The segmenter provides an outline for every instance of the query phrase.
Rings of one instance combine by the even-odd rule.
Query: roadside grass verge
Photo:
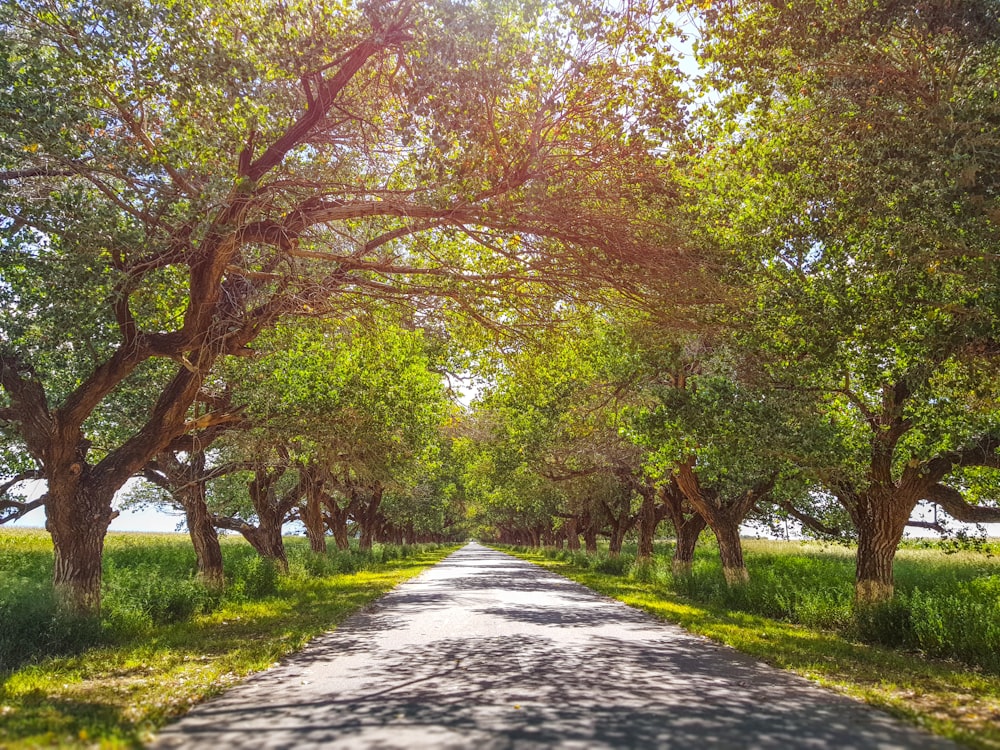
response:
[[[703,599],[676,590],[692,583],[673,581],[666,556],[658,556],[651,567],[637,569],[627,557],[624,564],[606,565],[604,555],[591,556],[548,550],[502,549],[576,581],[600,593],[639,608],[690,631],[728,645],[778,667],[788,669],[845,694],[850,695],[970,747],[1000,750],[1000,675],[953,660],[933,659],[915,650],[861,642],[854,627],[832,630],[817,626],[783,621],[711,600],[710,594]],[[793,542],[783,551],[770,542],[761,544],[762,557],[784,555],[786,565],[794,567],[788,558],[803,558],[803,568],[822,564],[825,555],[836,570],[846,562],[848,591],[854,573],[849,551],[804,547]],[[970,558],[963,560],[941,560],[942,552],[909,559],[907,573],[927,582],[939,565],[952,566],[955,580],[970,580],[981,561]],[[766,559],[755,557],[754,542],[748,542],[747,562],[752,577],[764,575]],[[708,567],[711,550],[701,550],[699,563]],[[828,593],[832,602],[838,597]]]
[[[442,559],[457,546],[378,547],[370,554],[333,552],[314,560],[303,539],[287,539],[291,572],[280,577],[240,540],[227,540],[223,547],[229,582],[225,595],[207,593],[193,579],[193,552],[185,535],[109,535],[105,590],[106,609],[99,629],[57,622],[47,608],[52,592],[37,582],[37,572],[45,568],[45,542],[40,533],[4,530],[0,536],[0,574],[33,590],[38,598],[32,613],[43,618],[35,635],[55,652],[47,655],[31,643],[26,627],[18,632],[30,657],[0,672],[0,747],[7,749],[46,747],[139,748],[163,724],[253,672],[266,668],[397,585]],[[0,590],[0,608],[26,603],[24,597],[1,598],[10,585]],[[175,592],[175,610],[164,609],[159,595]],[[60,631],[59,638],[46,640],[46,629]],[[25,555],[13,554],[19,546]]]

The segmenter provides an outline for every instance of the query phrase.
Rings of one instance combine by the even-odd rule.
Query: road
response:
[[[290,658],[197,708],[162,732],[154,748],[355,748],[369,750],[396,748],[697,748],[956,748],[952,744],[898,722],[887,715],[668,624],[533,565],[471,543]]]

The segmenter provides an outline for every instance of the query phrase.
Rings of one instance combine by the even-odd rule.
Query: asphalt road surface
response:
[[[471,543],[442,562],[403,585],[294,656],[195,709],[161,733],[155,748],[360,748],[368,750],[395,748],[695,748],[955,748],[952,744],[898,722],[887,715],[668,624],[523,561]]]

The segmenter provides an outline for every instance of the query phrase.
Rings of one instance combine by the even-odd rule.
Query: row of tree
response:
[[[740,540],[741,527],[749,523],[777,531],[788,518],[810,535],[857,542],[857,595],[863,601],[879,601],[892,595],[892,562],[907,525],[948,533],[946,520],[920,521],[910,517],[921,500],[937,505],[951,518],[973,523],[1000,522],[996,498],[995,448],[990,437],[964,437],[956,430],[999,413],[995,403],[978,416],[963,402],[958,423],[953,412],[933,408],[914,414],[885,457],[882,427],[858,415],[858,404],[842,392],[865,387],[820,382],[818,370],[792,380],[784,365],[762,362],[761,348],[745,349],[731,332],[684,334],[669,340],[649,319],[614,320],[592,310],[576,310],[574,321],[508,356],[469,418],[465,488],[478,534],[504,542],[533,545],[558,543],[595,550],[599,536],[607,539],[611,555],[619,554],[626,534],[637,537],[639,558],[650,559],[657,534],[670,533],[675,539],[673,565],[679,575],[690,569],[698,534],[708,527],[716,538],[726,580],[735,586],[748,581]],[[954,443],[938,443],[922,454],[929,434],[943,435]]]
[[[30,477],[46,481],[43,503],[55,548],[54,582],[72,608],[91,612],[99,606],[101,553],[115,494],[132,476],[144,475],[189,509],[189,528],[235,528],[280,561],[274,529],[294,511],[315,531],[323,507],[339,539],[345,507],[364,538],[397,535],[406,515],[378,517],[382,502],[446,504],[449,481],[479,520],[505,538],[607,533],[614,550],[634,525],[645,555],[661,519],[673,520],[681,569],[702,526],[716,533],[728,580],[745,581],[738,532],[742,519],[777,508],[818,532],[858,538],[858,597],[868,602],[892,595],[892,557],[916,504],[928,500],[959,520],[997,521],[1000,278],[994,252],[1000,215],[1000,11],[992,0],[908,2],[748,0],[724,3],[509,0],[367,0],[361,3],[5,0],[0,5],[0,429],[6,492]],[[473,416],[458,426],[435,369],[478,371],[486,386]],[[700,70],[688,76],[673,50],[686,47]],[[10,494],[2,503],[12,517],[27,507]]]
[[[99,608],[102,551],[116,493],[130,478],[150,470],[165,476],[164,452],[176,447],[187,455],[203,431],[233,419],[213,384],[231,359],[253,355],[256,340],[282,320],[323,315],[341,321],[390,303],[442,321],[462,311],[469,319],[494,320],[544,287],[561,295],[590,290],[612,268],[625,279],[637,261],[667,268],[675,255],[650,217],[660,187],[650,148],[657,125],[676,115],[671,99],[653,95],[673,87],[666,56],[653,47],[658,21],[653,8],[607,7],[593,2],[368,0],[356,3],[301,1],[11,0],[0,4],[0,210],[3,219],[0,296],[0,422],[8,479],[43,478],[43,502],[55,550],[54,583],[69,607],[88,613]],[[272,469],[253,479],[263,495],[278,491]],[[135,401],[123,418],[121,401]]]
[[[1000,521],[1000,408],[997,240],[1000,139],[1000,7],[990,2],[792,2],[770,1],[687,5],[703,73],[687,134],[689,149],[667,157],[680,197],[673,217],[705,273],[725,286],[722,300],[707,300],[681,322],[605,322],[606,331],[586,330],[529,354],[506,374],[480,413],[495,445],[483,455],[484,474],[505,489],[483,492],[486,514],[499,536],[534,540],[553,529],[606,533],[617,550],[623,529],[638,525],[641,554],[647,554],[658,517],[670,517],[676,529],[678,567],[689,562],[692,539],[705,524],[715,533],[729,582],[745,581],[737,528],[750,514],[766,520],[789,514],[815,533],[857,538],[857,598],[873,602],[892,596],[892,557],[918,503],[926,500],[957,520],[979,523]],[[529,518],[511,497],[542,483]],[[529,420],[516,413],[524,402],[532,404]],[[570,358],[554,371],[545,363]]]

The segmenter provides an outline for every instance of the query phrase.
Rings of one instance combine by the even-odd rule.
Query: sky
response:
[[[120,514],[111,524],[110,531],[159,533],[183,531],[183,513],[169,512],[156,508],[150,508],[120,510]],[[28,514],[17,522],[9,525],[16,527],[44,527],[45,521],[44,509],[40,508]],[[912,528],[907,530],[907,536],[912,538],[937,536],[934,532],[924,529]],[[912,517],[917,520],[931,520],[933,511],[928,507],[919,507]],[[987,533],[990,538],[1000,538],[1000,524],[986,524]],[[975,533],[974,525],[953,522],[948,525],[955,531],[963,528],[970,533]],[[763,534],[755,527],[743,526],[742,531],[743,535],[755,537]],[[294,533],[299,530],[298,524],[286,525],[285,533]],[[42,492],[44,487],[40,481],[32,491]],[[797,537],[794,524],[790,529],[791,537]],[[38,495],[33,493],[31,500]]]

